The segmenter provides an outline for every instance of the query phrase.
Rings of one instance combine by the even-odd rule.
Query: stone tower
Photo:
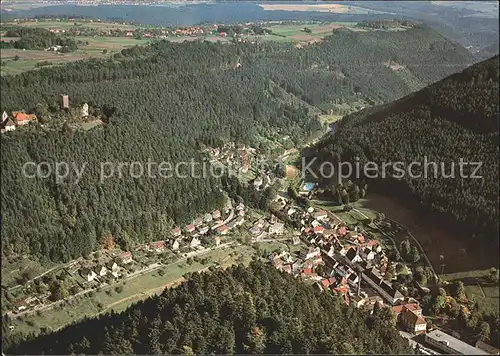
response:
[[[69,96],[67,95],[62,95],[62,108],[65,109],[69,109]]]
[[[87,117],[89,114],[89,107],[87,103],[84,103],[82,107],[82,117]]]

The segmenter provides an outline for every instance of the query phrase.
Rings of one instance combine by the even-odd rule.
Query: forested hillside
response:
[[[54,333],[42,336],[6,350],[8,354],[171,354],[241,354],[245,353],[268,354],[314,353],[323,354],[363,354],[367,353],[390,354],[411,354],[412,350],[394,327],[392,309],[375,309],[373,316],[357,308],[345,306],[344,301],[327,293],[318,293],[313,287],[254,260],[249,267],[236,266],[229,269],[193,275],[177,288],[164,291],[161,295],[150,298],[131,307],[121,314],[107,314],[96,319],[86,320]]]
[[[334,108],[333,103],[364,101],[374,103],[388,102],[462,69],[474,60],[466,50],[450,42],[424,26],[415,26],[407,31],[393,32],[355,32],[339,29],[322,43],[298,49],[289,44],[272,43],[223,45],[216,43],[193,42],[178,44],[166,42],[124,50],[109,60],[91,60],[0,78],[1,110],[33,110],[42,120],[57,115],[61,94],[69,94],[71,107],[80,107],[85,102],[107,114],[107,124],[89,131],[73,131],[66,127],[56,131],[35,126],[2,135],[2,250],[4,255],[27,253],[56,261],[66,261],[97,249],[103,238],[110,235],[124,249],[138,242],[151,241],[165,235],[174,223],[187,222],[200,212],[205,212],[223,204],[218,179],[135,179],[127,175],[122,179],[109,179],[101,184],[98,179],[101,162],[168,161],[174,164],[181,161],[200,160],[199,148],[203,145],[217,146],[230,141],[242,142],[266,151],[266,142],[260,139],[276,132],[286,133],[295,144],[301,144],[321,128],[311,105],[325,111]],[[60,185],[49,179],[28,179],[22,176],[22,167],[27,161],[40,162],[64,161],[81,168],[86,161],[85,173],[77,185],[73,177]],[[285,101],[276,86],[294,96],[294,100]]]
[[[497,243],[499,230],[498,211],[499,114],[498,109],[499,81],[498,56],[480,63],[391,104],[354,114],[343,119],[334,137],[327,138],[317,145],[317,153],[322,159],[352,161],[359,156],[361,162],[374,161],[381,167],[382,162],[404,162],[408,164],[414,161],[423,162],[426,156],[428,162],[437,162],[438,168],[429,167],[427,177],[411,177],[407,173],[401,180],[390,177],[396,171],[390,171],[387,178],[377,180],[371,184],[372,189],[378,182],[378,187],[387,193],[431,211],[444,224],[448,223],[462,234],[485,237],[490,241]],[[459,168],[460,159],[466,162],[483,162],[477,174],[481,179],[469,178],[475,167],[464,167],[465,178],[461,178]],[[455,165],[454,176],[450,178],[452,161]],[[414,174],[424,174],[423,169],[415,169]],[[441,162],[445,163],[445,169],[440,168]]]

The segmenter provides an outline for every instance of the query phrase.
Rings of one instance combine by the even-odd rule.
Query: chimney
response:
[[[69,96],[67,95],[62,95],[62,108],[65,109],[69,109]]]

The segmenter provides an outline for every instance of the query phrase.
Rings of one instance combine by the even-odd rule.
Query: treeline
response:
[[[62,67],[46,68],[14,76],[0,77],[1,109],[9,111],[25,109],[36,113],[41,121],[59,109],[61,94],[69,94],[71,107],[77,107],[86,102],[93,108],[102,108],[109,120],[107,125],[85,132],[74,132],[68,128],[54,131],[34,127],[2,135],[2,250],[5,256],[27,253],[56,261],[66,261],[95,250],[103,239],[111,235],[120,246],[127,247],[135,243],[156,240],[166,234],[174,223],[181,224],[222,204],[221,184],[216,178],[136,179],[127,174],[121,179],[107,179],[100,184],[100,166],[102,162],[168,162],[203,161],[198,149],[203,145],[219,146],[226,142],[240,142],[259,149],[266,149],[266,138],[274,140],[277,135],[288,135],[294,144],[300,145],[320,130],[321,126],[311,105],[326,109],[331,108],[333,100],[350,102],[362,98],[373,102],[388,101],[410,92],[410,88],[400,76],[380,64],[391,57],[406,66],[421,85],[437,80],[464,66],[472,58],[469,54],[424,27],[417,27],[404,32],[386,33],[337,32],[320,44],[297,50],[290,44],[270,43],[225,45],[198,41],[179,44],[163,41],[151,45],[123,50],[119,56],[105,60],[78,61]],[[74,185],[75,179],[59,184],[50,179],[28,179],[21,174],[25,162],[64,161],[79,167],[87,164],[82,178]],[[430,43],[441,43],[436,51],[429,51]]]
[[[389,29],[403,27],[412,27],[417,25],[417,22],[406,19],[399,19],[401,20],[393,19],[388,20],[382,19],[380,20],[367,20],[358,22],[356,26],[358,27],[362,27],[376,29]]]
[[[5,34],[6,37],[19,37],[20,39],[15,41],[13,40],[9,42],[1,41],[1,48],[10,48],[34,50],[44,50],[52,46],[58,45],[62,46],[61,52],[70,52],[75,50],[78,48],[77,43],[75,40],[69,37],[62,37],[46,29],[40,28],[35,28],[16,26],[8,29]]]
[[[371,186],[415,205],[439,218],[440,222],[466,235],[473,237],[481,236],[494,243],[498,243],[499,224],[498,195],[499,127],[498,114],[499,74],[498,57],[480,63],[405,98],[388,105],[354,114],[342,120],[335,135],[317,144],[317,154],[322,160],[354,162],[359,156],[360,166],[369,161],[376,163],[379,168],[376,178],[371,170]],[[392,166],[386,170],[386,177],[382,177],[381,167],[384,162],[403,162],[403,175]],[[408,169],[411,162],[420,162],[421,166],[414,167],[411,175]],[[468,163],[460,170],[459,165],[461,160]],[[362,177],[367,178],[362,171]]]
[[[8,354],[194,354],[296,354],[363,354],[367,353],[390,354],[410,354],[414,352],[394,327],[394,317],[390,308],[381,309],[375,308],[373,315],[351,306],[345,305],[344,301],[328,293],[319,293],[312,287],[254,259],[249,267],[237,266],[224,270],[193,274],[177,288],[166,290],[159,296],[155,296],[134,305],[121,314],[109,313],[98,318],[83,321],[51,334],[41,336],[6,348]]]

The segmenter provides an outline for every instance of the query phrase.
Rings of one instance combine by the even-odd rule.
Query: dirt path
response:
[[[478,282],[476,282],[484,298],[488,298],[487,297],[480,283]]]
[[[141,297],[145,298],[163,290],[174,285],[179,284],[184,281],[184,276],[173,281],[159,287],[157,287],[147,290],[143,292],[134,294],[130,296],[123,298],[113,302],[113,303],[108,304],[104,310],[98,313],[98,314],[103,313],[115,306],[127,301],[135,299],[142,299]]]

